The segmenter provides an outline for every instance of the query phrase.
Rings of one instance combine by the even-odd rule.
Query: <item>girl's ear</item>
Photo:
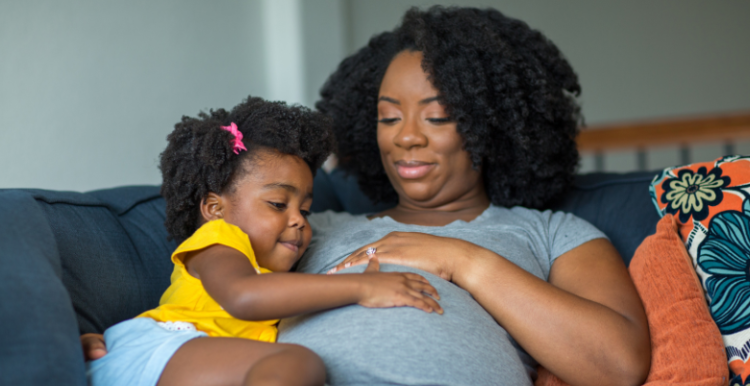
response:
[[[201,203],[200,207],[202,218],[205,222],[220,219],[224,217],[224,212],[226,209],[226,198],[223,197],[215,193],[211,192],[204,199]]]

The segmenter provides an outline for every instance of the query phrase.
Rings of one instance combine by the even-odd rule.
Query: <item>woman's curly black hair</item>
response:
[[[220,194],[231,193],[240,177],[252,168],[242,161],[255,157],[259,149],[274,149],[284,154],[294,155],[303,159],[314,174],[335,147],[330,118],[301,106],[288,106],[282,102],[271,102],[255,97],[249,97],[229,112],[223,109],[200,112],[197,118],[184,116],[167,139],[169,144],[160,157],[160,168],[163,179],[161,194],[166,199],[166,218],[165,225],[171,237],[180,242],[191,236],[201,223],[200,205],[210,192]],[[235,154],[233,148],[234,135],[220,127],[229,126],[234,121],[243,136],[243,143],[248,150]]]
[[[396,54],[404,50],[421,51],[424,57],[422,65],[439,94],[440,101],[454,120],[475,168],[481,168],[485,187],[492,204],[504,206],[520,205],[533,208],[542,208],[561,195],[571,184],[579,159],[575,140],[581,120],[580,109],[575,99],[580,93],[577,75],[556,46],[540,33],[521,21],[505,16],[497,10],[433,6],[426,10],[410,9],[395,30],[374,36],[366,47],[344,60],[323,86],[317,108],[332,118],[338,144],[336,152],[340,168],[357,176],[361,188],[374,202],[396,202],[398,197],[387,177],[380,160],[376,137],[377,103],[379,88],[387,67]]]

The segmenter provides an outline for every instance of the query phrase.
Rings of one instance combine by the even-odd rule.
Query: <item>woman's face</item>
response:
[[[421,65],[423,54],[417,51],[403,51],[396,56],[387,69],[379,89],[377,136],[381,157],[386,173],[398,194],[400,204],[423,208],[436,208],[479,196],[486,197],[480,171],[473,169],[468,152],[463,149],[463,140],[456,130],[456,124],[437,100],[438,92],[429,80]]]

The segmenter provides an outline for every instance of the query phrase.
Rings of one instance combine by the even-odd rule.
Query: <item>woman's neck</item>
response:
[[[425,206],[400,197],[398,204],[392,208],[371,216],[373,218],[388,216],[400,223],[417,225],[432,226],[443,226],[458,220],[469,222],[475,219],[485,211],[490,206],[490,200],[486,194],[482,189],[481,193],[471,195],[454,200],[442,205],[432,206]]]

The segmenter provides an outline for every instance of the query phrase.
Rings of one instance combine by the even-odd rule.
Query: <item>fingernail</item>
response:
[[[345,262],[344,268],[347,268],[351,266],[351,264],[352,263],[348,262],[346,264]]]

